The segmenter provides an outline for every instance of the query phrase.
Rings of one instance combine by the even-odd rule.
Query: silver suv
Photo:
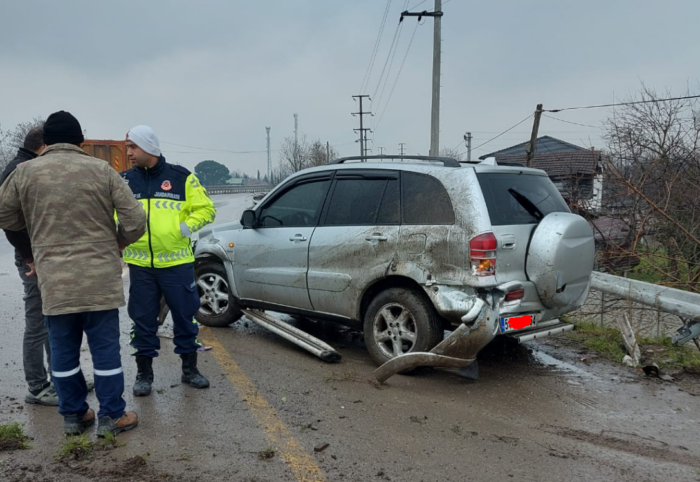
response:
[[[345,324],[363,331],[369,355],[380,365],[400,355],[436,352],[445,359],[457,357],[471,359],[499,333],[527,340],[570,329],[557,318],[583,304],[587,295],[594,258],[594,236],[587,221],[571,213],[562,197],[545,172],[516,165],[499,165],[492,159],[477,163],[460,163],[450,158],[407,156],[373,156],[365,158],[345,158],[325,166],[295,173],[242,215],[240,222],[218,225],[202,230],[196,245],[196,271],[202,304],[196,319],[207,326],[227,326],[241,317],[243,309],[266,310]],[[443,340],[445,331],[463,326],[453,340]],[[461,366],[433,360],[410,365]]]

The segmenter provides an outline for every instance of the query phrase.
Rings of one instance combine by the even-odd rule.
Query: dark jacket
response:
[[[26,229],[21,231],[12,231],[4,230],[6,236],[11,245],[14,247],[25,262],[33,262],[31,243],[28,231]],[[13,171],[21,164],[38,156],[35,153],[25,148],[20,148],[17,153],[14,159],[8,164],[0,177],[0,187]]]
[[[142,237],[146,229],[146,214],[130,189],[116,171],[106,161],[92,157],[75,145],[59,143],[46,148],[38,158],[19,166],[0,187],[0,228],[14,230],[28,229],[31,236],[39,286],[41,293],[43,313],[48,316],[109,310],[121,307],[125,304],[119,246],[129,245]],[[115,211],[119,218],[119,227],[115,223]]]
[[[215,220],[215,206],[198,180],[197,177],[184,167],[169,164],[161,155],[156,165],[148,169],[136,167],[121,174],[147,213],[148,230],[144,236],[124,250],[124,261],[131,265],[150,268],[167,268],[183,264],[195,263],[189,236]]]

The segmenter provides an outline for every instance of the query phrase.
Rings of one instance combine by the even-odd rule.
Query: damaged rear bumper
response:
[[[491,308],[483,299],[473,297],[470,309],[462,318],[462,324],[438,345],[429,352],[417,352],[405,354],[391,359],[375,370],[374,375],[378,382],[382,383],[395,374],[422,366],[439,367],[464,368],[475,362],[477,353],[495,338],[498,328],[498,310]]]

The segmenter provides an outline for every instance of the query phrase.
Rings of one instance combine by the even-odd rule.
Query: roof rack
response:
[[[329,164],[343,164],[347,161],[361,161],[365,162],[369,160],[385,160],[389,159],[404,160],[415,160],[431,162],[442,162],[445,167],[461,167],[460,163],[455,159],[450,157],[430,156],[403,155],[398,154],[396,155],[384,155],[362,156],[354,156],[341,158],[333,161]]]

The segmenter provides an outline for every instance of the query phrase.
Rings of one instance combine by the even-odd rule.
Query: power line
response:
[[[531,118],[535,114],[531,114],[519,122],[508,129],[502,132],[496,136],[490,139],[476,147],[472,150],[476,150],[489,143],[495,140],[522,124]]]
[[[644,104],[683,100],[695,99],[700,98],[700,94],[691,96],[678,97],[662,99],[653,99],[620,103],[606,104],[583,106],[562,108],[558,109],[544,109],[543,112],[557,113],[564,111],[588,109],[600,108],[615,107]]]
[[[543,114],[543,116],[557,121],[565,123],[579,126],[592,128],[596,129],[600,128],[599,127],[586,124],[578,123],[562,119],[556,117]]]
[[[389,74],[386,70],[387,66],[389,63],[390,59],[393,59],[392,53],[393,53],[395,48],[398,44],[398,38],[400,37],[400,33],[402,29],[403,23],[399,22],[396,27],[395,33],[383,67],[374,92],[371,97],[375,98],[378,92],[383,80],[385,72]]]
[[[383,16],[382,21],[376,41],[373,50],[367,70],[363,79],[362,85],[360,91],[362,93],[370,80],[372,71],[376,58],[388,15],[390,9],[391,1],[393,0],[387,0],[387,2]]]
[[[382,120],[385,112],[389,104],[405,63],[412,44],[417,30],[419,25],[417,22],[409,42],[404,56],[400,67],[398,71],[397,75],[390,92],[381,114],[375,126],[375,132]]]
[[[395,47],[391,56],[388,68],[381,91],[381,92],[377,101],[378,106],[381,105],[389,78],[393,64],[395,56],[398,50],[398,46],[399,42],[397,38]],[[399,35],[399,39],[401,30],[400,28]],[[376,91],[374,96],[376,98]],[[381,84],[381,79],[380,82]]]

